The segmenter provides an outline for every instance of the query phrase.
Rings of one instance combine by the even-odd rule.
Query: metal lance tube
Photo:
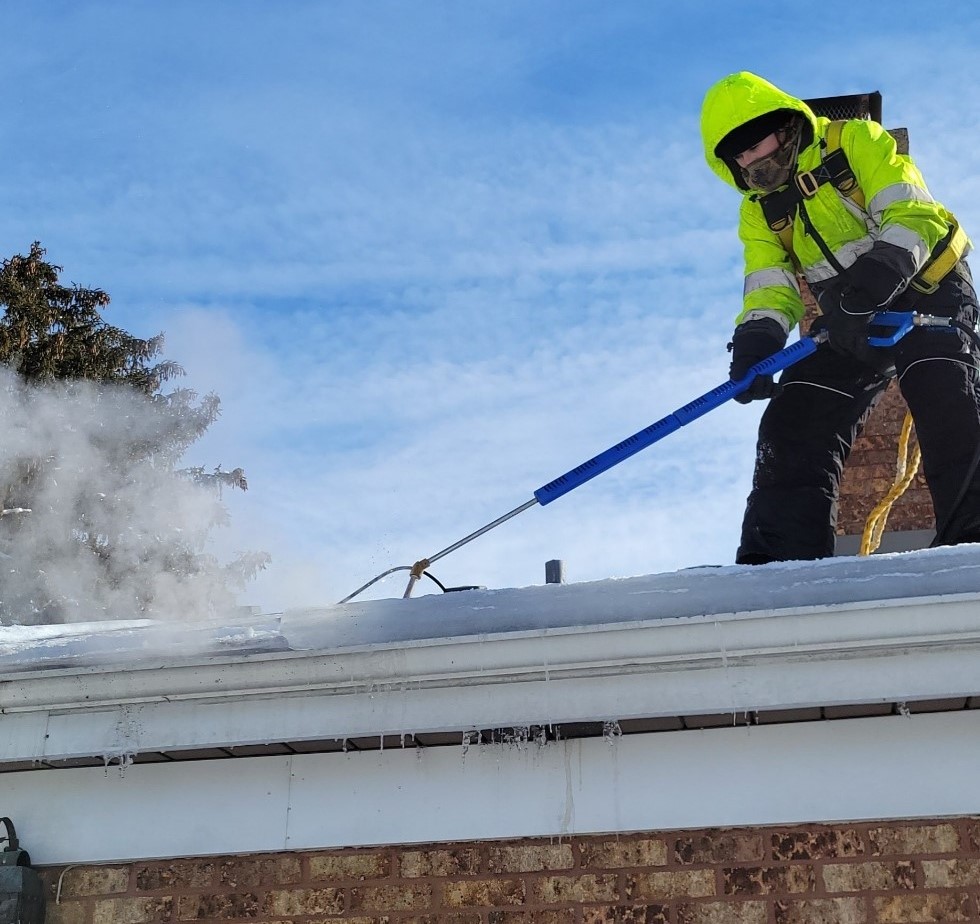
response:
[[[412,566],[410,580],[402,597],[406,598],[410,597],[416,583],[421,577],[425,570],[433,563],[523,512],[539,503],[536,497],[528,501],[470,534],[457,542],[428,558],[419,560]]]

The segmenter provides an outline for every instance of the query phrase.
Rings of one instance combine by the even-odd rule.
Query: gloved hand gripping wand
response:
[[[819,331],[813,335],[807,336],[752,366],[743,379],[727,381],[536,490],[531,499],[430,557],[421,559],[411,566],[399,566],[387,570],[359,588],[339,602],[346,603],[381,579],[395,572],[405,570],[411,574],[403,596],[407,598],[430,565],[535,505],[545,506],[597,476],[711,411],[747,390],[754,378],[759,375],[773,375],[795,364],[815,352],[820,345],[828,340],[827,331]],[[884,336],[872,336],[867,340],[872,347],[891,347],[915,326],[949,326],[949,319],[903,312],[883,312],[872,317],[871,326],[887,328],[890,332]]]

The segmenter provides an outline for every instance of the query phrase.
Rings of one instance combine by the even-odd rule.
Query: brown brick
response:
[[[61,879],[61,900],[75,897],[113,894],[128,891],[130,875],[128,867],[97,867],[77,866],[66,871]]]
[[[567,843],[558,845],[529,845],[495,846],[489,848],[487,854],[487,871],[493,873],[506,873],[569,869],[575,864],[571,846]]]
[[[968,824],[969,843],[967,846],[970,851],[976,853],[980,853],[980,821],[974,820]]]
[[[688,870],[690,871],[636,873],[627,877],[627,898],[654,899],[658,900],[693,897],[708,897],[716,894],[714,874],[712,870]]]
[[[677,862],[684,864],[726,864],[761,862],[765,859],[765,846],[761,835],[749,833],[723,832],[707,832],[702,835],[679,838],[675,841],[674,852]]]
[[[813,868],[807,865],[795,865],[776,867],[738,867],[723,869],[724,893],[734,895],[780,894],[812,892],[814,888],[815,878]]]
[[[426,883],[414,883],[409,885],[397,885],[355,888],[349,891],[351,910],[362,911],[385,912],[426,910],[432,903],[432,886]]]
[[[299,857],[292,855],[278,855],[273,857],[235,858],[222,862],[218,869],[218,878],[221,885],[235,889],[239,887],[254,888],[259,886],[284,885],[301,882],[302,878],[302,867]]]
[[[434,924],[483,924],[483,919],[479,911],[467,911],[447,912],[443,911],[437,916],[431,918]],[[413,922],[421,922],[423,918],[410,917],[401,919],[397,924],[413,924]],[[341,924],[349,924],[345,919]],[[385,919],[382,919],[381,924],[385,924]]]
[[[374,924],[411,924],[460,924],[460,921],[456,920],[454,915],[447,918],[432,914],[420,914],[422,915],[397,916],[393,917],[386,915],[369,919]],[[306,924],[348,924],[347,917],[341,920],[331,919],[307,921]],[[480,924],[478,918],[463,919],[463,924]]]
[[[582,924],[669,924],[669,910],[667,905],[622,905],[583,909]],[[567,924],[567,916],[567,912],[563,912],[566,916],[561,924]]]
[[[589,840],[580,845],[581,867],[592,869],[613,869],[633,867],[664,866],[667,861],[667,845],[663,840],[657,839],[644,838],[632,839]]]
[[[586,874],[578,876],[551,876],[531,881],[529,902],[544,904],[573,903],[587,903],[616,900],[617,896],[617,876],[613,874],[601,875]]]
[[[959,836],[953,824],[944,823],[933,825],[882,827],[873,829],[868,832],[868,840],[871,847],[871,853],[876,856],[951,853],[959,850]]]
[[[878,891],[897,889],[913,889],[915,885],[915,867],[912,861],[901,861],[896,863],[864,862],[845,864],[828,864],[823,867],[822,874],[825,890],[830,893],[841,892]]]
[[[873,900],[879,924],[912,924],[912,922],[950,922],[976,920],[973,916],[973,903],[967,893],[945,893],[941,894],[921,894],[880,897]]]
[[[812,831],[780,833],[773,834],[771,839],[774,859],[779,860],[818,859],[828,857],[850,857],[865,854],[865,843],[860,833],[850,829],[821,829]]]
[[[335,881],[350,880],[362,881],[387,877],[390,872],[390,856],[386,853],[352,853],[348,854],[329,854],[310,856],[309,863],[311,879]]]
[[[70,901],[58,903],[49,900],[46,907],[45,924],[87,924],[89,907],[88,903],[77,901]]]
[[[513,911],[499,910],[490,912],[488,916],[488,924],[569,924],[569,913],[566,909],[561,911],[551,910]],[[439,924],[443,922],[444,918],[440,918]]]
[[[311,888],[305,889],[273,890],[264,896],[263,907],[265,913],[287,917],[318,914],[341,914],[345,909],[344,893],[342,889],[330,888]]]
[[[182,921],[212,919],[254,918],[260,914],[260,903],[258,895],[248,892],[227,894],[208,894],[193,896],[184,896],[179,899],[178,918]]]
[[[398,875],[403,878],[442,877],[480,873],[480,851],[475,848],[460,848],[458,849],[439,849],[419,851],[404,851],[398,858]]]
[[[797,901],[777,901],[774,907],[776,924],[865,924],[867,919],[863,900],[856,898],[834,898]]]
[[[148,924],[148,922],[170,922],[173,916],[174,904],[172,897],[159,897],[155,898],[120,898],[95,901],[93,919],[94,924]]]
[[[767,905],[761,901],[744,901],[730,902],[714,902],[679,905],[677,909],[677,924],[767,924]]]
[[[526,894],[524,882],[519,879],[499,879],[489,880],[483,879],[445,883],[443,890],[443,904],[448,907],[463,907],[480,906],[495,907],[505,905],[521,905],[525,902]]]
[[[921,861],[923,872],[924,883],[927,888],[973,887],[980,884],[980,860],[968,859],[952,859],[948,860],[927,860]]]
[[[140,892],[162,890],[206,889],[213,883],[215,867],[212,862],[188,860],[184,861],[173,861],[163,864],[140,864],[135,867],[136,887]]]
[[[327,924],[328,921],[334,921],[338,924],[388,924],[388,919],[362,916],[356,916],[352,917],[344,917],[341,919],[330,918],[324,919],[313,918],[305,924]],[[403,919],[398,924],[438,924],[434,919]],[[282,921],[273,921],[263,922],[263,924],[292,924],[291,921],[286,920]]]

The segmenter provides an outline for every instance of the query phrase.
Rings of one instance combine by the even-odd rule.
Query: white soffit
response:
[[[15,820],[22,843],[38,864],[57,864],[274,851],[649,830],[974,815],[980,813],[976,768],[980,763],[980,711],[740,728],[530,744],[322,754],[15,773],[0,774],[0,803]]]

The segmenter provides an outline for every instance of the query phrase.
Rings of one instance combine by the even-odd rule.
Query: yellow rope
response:
[[[914,447],[911,458],[907,458],[913,425],[911,414],[906,413],[898,445],[898,455],[896,476],[892,486],[884,497],[874,508],[869,515],[863,532],[859,555],[868,555],[877,550],[881,542],[888,516],[894,503],[907,489],[917,473],[921,459],[921,453],[917,442]]]

